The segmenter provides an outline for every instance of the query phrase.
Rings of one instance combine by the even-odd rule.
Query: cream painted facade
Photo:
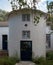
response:
[[[9,39],[8,43],[9,41],[8,46],[9,52],[9,56],[11,56],[15,54],[17,52],[20,59],[21,59],[21,55],[20,42],[21,40],[24,41],[22,40],[27,41],[32,41],[32,57],[34,58],[38,56],[38,57],[43,56],[45,57],[46,55],[46,20],[44,15],[43,13],[42,18],[41,16],[39,22],[36,27],[33,21],[34,20],[33,16],[34,18],[34,14],[30,11],[32,10],[26,10],[28,11],[24,10],[19,10],[13,13],[16,13],[14,14],[11,12],[8,19],[9,27]],[[22,36],[22,31],[25,30],[29,30],[30,32],[30,39],[23,39]],[[30,21],[22,21],[22,14],[30,14]],[[27,24],[27,27],[24,25]],[[37,12],[37,14],[38,14],[38,13]]]

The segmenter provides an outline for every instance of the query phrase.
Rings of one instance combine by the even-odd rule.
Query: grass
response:
[[[18,53],[16,51],[15,54],[14,53],[12,57],[5,56],[1,57],[0,58],[0,65],[14,65],[19,62]]]
[[[19,62],[19,59],[14,57],[2,57],[4,58],[0,58],[0,65],[15,65],[16,62]]]

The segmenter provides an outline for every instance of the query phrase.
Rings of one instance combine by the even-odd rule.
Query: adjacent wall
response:
[[[50,47],[46,48],[47,52],[49,50],[53,50],[53,30],[51,30],[50,26],[46,26],[46,34],[50,34]]]
[[[8,35],[9,37],[9,28],[7,27],[0,27],[0,50],[2,50],[2,35]]]

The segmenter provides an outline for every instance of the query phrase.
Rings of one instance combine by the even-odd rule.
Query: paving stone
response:
[[[17,65],[37,65],[35,63],[28,61],[19,61],[21,62],[14,64]]]

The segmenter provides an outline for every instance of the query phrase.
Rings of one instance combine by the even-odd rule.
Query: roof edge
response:
[[[24,8],[22,9],[15,10],[11,11],[8,15],[8,16],[7,20],[10,16],[10,15],[14,13],[15,14],[18,12],[26,10],[27,12],[27,10],[32,11],[34,11],[36,13],[42,13],[43,15],[47,14],[46,15],[48,14],[40,10],[37,10],[29,8]]]

